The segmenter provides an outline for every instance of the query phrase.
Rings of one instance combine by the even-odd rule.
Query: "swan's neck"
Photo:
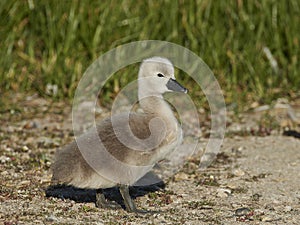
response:
[[[158,116],[165,119],[166,120],[170,123],[176,123],[173,125],[177,125],[177,120],[169,104],[164,100],[162,95],[160,95],[144,97],[141,95],[139,95],[139,102],[141,107],[145,113],[152,114],[156,116]]]
[[[181,129],[177,120],[173,112],[168,103],[164,100],[162,96],[153,96],[140,99],[140,105],[145,113],[152,114],[153,117],[158,117],[163,120],[164,124],[166,127],[166,131],[162,146],[150,154],[146,156],[149,157],[149,162],[154,163],[166,157],[176,146],[181,140]]]

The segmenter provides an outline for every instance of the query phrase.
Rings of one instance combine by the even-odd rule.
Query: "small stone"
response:
[[[25,186],[30,184],[31,182],[29,180],[25,180],[18,183],[20,184],[17,185],[21,186]]]
[[[251,210],[249,208],[243,207],[241,208],[236,209],[235,213],[233,214],[236,216],[245,216],[249,214],[250,212],[251,214]]]
[[[0,157],[0,161],[1,163],[5,163],[10,161],[12,160],[8,157],[3,155],[3,156]]]
[[[259,105],[259,103],[255,101],[256,102],[251,103],[250,107],[253,108],[257,108]]]
[[[283,211],[285,212],[289,212],[292,211],[292,207],[290,206],[285,206]]]
[[[229,196],[230,194],[231,196],[231,190],[230,189],[220,188],[217,190],[217,196],[223,198],[225,198]]]
[[[9,133],[11,133],[15,132],[15,127],[11,126],[9,126],[5,129],[7,130],[4,129],[5,131]]]
[[[8,171],[4,171],[0,173],[2,175],[0,176],[5,176],[9,174]]]
[[[52,96],[56,96],[58,92],[58,86],[56,84],[52,84],[48,83],[46,86],[45,93],[48,95]]]
[[[236,177],[240,177],[246,174],[245,173],[243,170],[239,169],[235,169],[234,171],[233,169],[233,175],[238,176]]]
[[[58,140],[57,139],[53,139],[45,137],[41,137],[39,138],[38,138],[37,142],[40,148],[41,147],[49,148],[54,147],[58,147],[60,144]]]
[[[47,177],[48,178],[41,178],[40,181],[41,184],[45,183],[49,183],[50,181],[51,180]]]
[[[270,109],[270,106],[268,105],[263,105],[261,106],[260,106],[254,109],[254,112],[260,112],[265,111]]]
[[[5,145],[3,149],[8,152],[13,152],[13,149],[10,147],[6,146]]]
[[[253,201],[259,201],[259,200],[261,196],[260,194],[256,193],[251,196]]]
[[[273,205],[271,204],[266,204],[265,207],[265,209],[267,209],[271,211],[275,211],[275,209]]]
[[[23,128],[27,129],[31,129],[39,127],[38,126],[38,124],[34,121],[30,121],[26,123],[25,123],[23,127]]]
[[[246,148],[244,146],[240,146],[237,148],[237,152],[240,153]]]
[[[25,152],[27,152],[29,149],[26,145],[22,147],[22,150]]]
[[[184,173],[181,172],[179,173],[174,176],[174,180],[176,181],[187,180],[188,179],[188,175]]]
[[[59,222],[58,218],[51,214],[52,215],[46,216],[46,220],[50,222]]]
[[[272,222],[274,219],[270,217],[266,216],[264,217],[262,217],[261,220],[263,222]]]
[[[237,189],[237,185],[233,183],[228,183],[226,186],[230,189],[232,190]]]

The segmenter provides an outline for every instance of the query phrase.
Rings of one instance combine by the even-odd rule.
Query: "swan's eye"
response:
[[[164,75],[160,73],[158,73],[157,76],[160,77],[164,77]]]

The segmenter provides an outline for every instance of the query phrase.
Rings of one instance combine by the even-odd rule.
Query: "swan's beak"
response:
[[[188,89],[187,89],[180,84],[174,79],[170,78],[166,85],[169,90],[171,91],[180,92],[187,93],[188,91]]]

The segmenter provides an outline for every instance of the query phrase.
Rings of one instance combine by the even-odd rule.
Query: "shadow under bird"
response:
[[[164,100],[163,95],[166,92],[180,92],[187,93],[187,89],[180,85],[176,80],[174,74],[174,67],[168,59],[160,57],[153,57],[144,60],[141,64],[138,76],[138,98],[140,106],[143,112],[132,112],[116,114],[103,120],[94,127],[79,137],[72,143],[57,151],[55,161],[52,165],[53,176],[52,179],[52,184],[61,184],[72,185],[79,188],[85,188],[96,189],[96,207],[117,207],[116,203],[109,202],[104,198],[103,189],[118,186],[127,211],[132,212],[146,212],[137,208],[129,193],[129,187],[150,171],[157,162],[162,160],[176,148],[182,141],[182,130],[173,112],[168,103]]]

